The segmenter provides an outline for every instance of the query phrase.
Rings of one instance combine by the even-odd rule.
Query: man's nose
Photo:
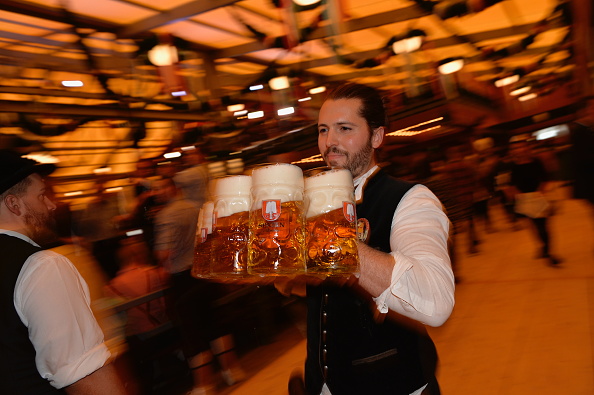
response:
[[[49,211],[52,211],[56,209],[57,207],[57,205],[50,199],[46,197],[45,199],[46,201],[46,205]]]
[[[338,145],[337,133],[331,129],[329,129],[326,135],[326,146],[328,146],[329,147]]]

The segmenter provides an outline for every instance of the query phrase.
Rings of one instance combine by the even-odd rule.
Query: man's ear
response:
[[[372,130],[372,147],[375,149],[381,146],[382,143],[384,138],[385,131],[383,126],[382,126]]]
[[[18,198],[14,195],[8,194],[10,195],[6,195],[4,199],[4,203],[10,212],[11,212],[15,215],[20,216],[22,211],[21,210],[21,202],[19,198]]]

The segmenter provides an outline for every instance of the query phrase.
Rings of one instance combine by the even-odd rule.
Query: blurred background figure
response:
[[[136,170],[131,180],[134,191],[134,196],[127,215],[120,218],[121,226],[129,229],[136,228],[142,229],[144,239],[152,252],[154,244],[154,218],[160,207],[155,198],[152,188],[152,183],[156,177],[156,170],[154,160],[145,158],[138,161],[136,165]]]
[[[492,224],[489,205],[494,192],[494,170],[497,162],[497,158],[494,154],[494,143],[492,138],[488,137],[484,137],[472,142],[474,153],[471,158],[473,168],[475,172],[475,179],[473,202],[473,225],[475,226],[481,221],[485,232],[490,233],[495,230]],[[475,237],[475,241],[479,241],[478,237]]]
[[[182,158],[185,168],[175,174],[174,179],[175,183],[182,191],[185,197],[195,203],[199,208],[206,201],[208,180],[208,171],[207,167],[204,163],[204,157],[198,148],[184,150],[182,153]]]
[[[119,268],[119,261],[117,255],[121,233],[118,219],[122,214],[117,193],[111,192],[106,188],[104,179],[100,178],[96,181],[96,187],[97,193],[82,213],[79,223],[79,232],[90,245],[90,249],[93,255],[98,262],[108,278],[114,278]]]
[[[159,365],[158,355],[172,344],[175,344],[176,334],[169,330],[169,318],[166,313],[164,296],[147,301],[146,303],[129,308],[125,313],[125,330],[129,359],[134,375],[139,381],[139,394],[152,394],[158,381],[157,375],[165,368]],[[104,286],[104,295],[121,303],[135,299],[163,289],[168,286],[167,275],[162,268],[151,265],[150,254],[141,236],[134,236],[123,241],[117,253],[121,267],[116,276]]]
[[[199,209],[193,202],[185,198],[171,178],[160,178],[153,183],[155,198],[164,206],[155,218],[155,256],[158,262],[170,275],[170,295],[167,300],[169,312],[174,323],[179,326],[182,337],[183,350],[193,377],[192,395],[204,395],[215,394],[218,382],[215,373],[215,356],[222,369],[223,380],[230,386],[243,378],[243,372],[240,368],[235,354],[233,338],[229,329],[224,326],[225,320],[219,315],[220,310],[212,303],[226,293],[223,285],[193,278],[190,273],[193,261],[196,230]]]
[[[545,204],[543,200],[548,189],[547,185],[549,177],[543,164],[534,154],[532,150],[531,143],[526,136],[516,136],[510,140],[510,151],[513,162],[511,169],[511,178],[510,182],[516,206],[516,212],[528,217],[534,226],[537,235],[542,245],[540,251],[536,258],[547,259],[551,265],[558,265],[561,261],[550,253],[551,245],[550,234],[548,227],[548,221],[549,211],[546,209],[527,213],[520,209],[518,204],[521,198],[537,197],[530,205]]]
[[[573,182],[573,197],[576,199],[582,199],[588,203],[592,216],[594,222],[594,98],[589,98],[586,102],[585,106],[579,113],[580,117],[578,120],[570,124],[570,140],[571,144],[570,151],[570,158],[571,164],[570,173],[570,177]]]

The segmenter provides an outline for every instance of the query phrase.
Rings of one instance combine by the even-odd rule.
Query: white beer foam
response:
[[[224,177],[217,180],[214,187],[215,212],[219,218],[226,217],[241,212],[250,210],[251,200],[251,195],[252,177],[245,175],[235,175],[237,176]]]
[[[354,187],[351,172],[345,169],[335,169],[320,173],[305,179],[305,194],[307,202],[307,210],[306,217],[308,218],[334,210],[339,209],[343,207],[343,202],[354,202]]]
[[[252,186],[254,198],[254,207],[260,206],[262,200],[278,199],[284,202],[299,200],[303,200],[303,190],[304,186],[303,173],[300,167],[291,164],[283,163],[278,163],[257,168],[252,171]]]
[[[214,202],[208,201],[204,203],[200,212],[202,216],[202,220],[200,224],[200,228],[207,228],[207,233],[210,234],[212,233],[213,221]]]

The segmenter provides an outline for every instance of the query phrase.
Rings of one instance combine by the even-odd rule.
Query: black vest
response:
[[[48,381],[41,377],[35,365],[35,350],[28,336],[28,329],[21,321],[14,307],[14,292],[16,281],[25,262],[29,256],[41,250],[27,242],[16,237],[0,234],[0,374],[0,393],[5,394],[33,395],[44,394],[60,394],[64,391],[57,390],[50,385]]]
[[[430,340],[426,334],[400,324],[388,318],[380,323],[374,319],[375,306],[370,298],[362,295],[354,288],[324,285],[307,287],[308,313],[308,327],[307,356],[305,374],[308,395],[319,395],[325,380],[333,395],[408,395],[432,380],[432,372],[426,372],[424,360],[421,356]],[[397,206],[403,196],[413,185],[403,181],[395,180],[381,170],[369,179],[364,189],[363,199],[357,206],[357,218],[366,218],[370,224],[369,245],[385,252],[390,252],[389,238],[392,219]]]

